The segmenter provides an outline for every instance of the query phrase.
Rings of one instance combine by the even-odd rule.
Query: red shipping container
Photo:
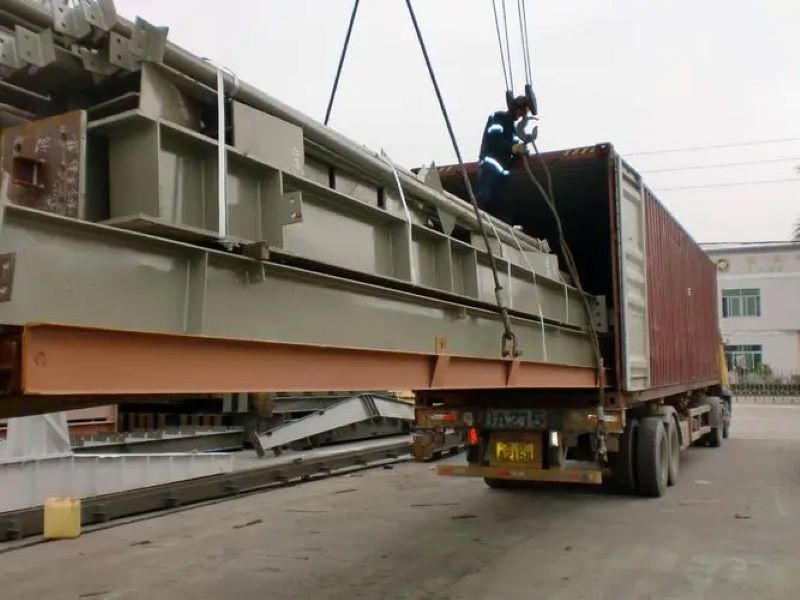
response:
[[[719,382],[718,347],[720,340],[716,303],[716,269],[712,261],[649,190],[638,173],[620,157],[609,143],[548,153],[528,159],[539,182],[547,181],[543,161],[552,175],[555,204],[585,291],[605,297],[610,313],[610,333],[601,337],[605,365],[615,372],[617,389],[635,401],[706,387]],[[555,221],[521,164],[511,169],[508,191],[516,210],[516,224],[521,224],[529,235],[547,239],[556,253],[558,246]],[[438,169],[445,189],[462,198],[466,197],[457,165]],[[466,166],[474,185],[480,165],[472,162]],[[562,272],[567,269],[559,256]]]
[[[648,295],[650,351],[650,387],[660,387],[719,380],[718,347],[720,340],[717,312],[716,266],[704,252],[655,197],[648,190],[646,199]]]

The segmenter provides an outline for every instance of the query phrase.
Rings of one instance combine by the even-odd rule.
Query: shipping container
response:
[[[514,207],[513,228],[547,241],[564,272],[566,263],[558,235],[559,222],[585,294],[606,299],[608,327],[598,327],[598,345],[605,370],[605,395],[529,391],[523,395],[423,393],[417,413],[418,428],[429,431],[446,426],[467,429],[467,465],[440,465],[440,474],[483,477],[490,487],[506,487],[514,480],[577,481],[600,484],[607,466],[621,491],[659,497],[678,477],[679,451],[693,444],[720,446],[730,424],[730,398],[722,384],[715,265],[609,143],[549,153],[529,157],[530,174],[519,161],[510,170],[506,190]],[[467,197],[458,165],[438,168],[444,189],[461,198]],[[474,186],[481,165],[473,162],[465,166]],[[556,218],[531,176],[552,196]],[[563,280],[570,281],[570,273],[562,273]]]
[[[609,143],[541,154],[541,159],[530,157],[534,175],[546,186],[547,175],[541,162],[545,163],[552,177],[554,201],[585,292],[608,299],[610,329],[603,339],[604,364],[612,369],[617,390],[631,401],[647,399],[669,392],[686,391],[719,383],[718,348],[720,337],[716,315],[716,266],[644,183],[642,177],[620,157]],[[559,263],[564,269],[553,216],[524,169],[519,165],[511,171],[508,191],[516,209],[516,222],[528,235],[546,239],[559,256]],[[458,165],[439,168],[444,189],[463,198],[465,193]],[[474,184],[479,163],[466,165]]]

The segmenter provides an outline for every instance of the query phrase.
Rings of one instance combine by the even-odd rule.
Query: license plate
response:
[[[484,426],[488,428],[497,429],[544,429],[546,420],[546,412],[542,410],[522,409],[489,409],[484,414]]]
[[[496,442],[495,447],[495,457],[498,462],[510,463],[534,463],[534,444],[530,443],[516,442]]]

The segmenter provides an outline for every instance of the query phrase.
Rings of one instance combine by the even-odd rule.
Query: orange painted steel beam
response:
[[[81,327],[55,324],[30,324],[23,327],[21,349],[21,392],[26,395],[155,395],[237,392],[339,391],[389,389],[473,389],[532,388],[589,389],[598,387],[594,368],[504,359],[491,359],[448,355],[246,340]]]

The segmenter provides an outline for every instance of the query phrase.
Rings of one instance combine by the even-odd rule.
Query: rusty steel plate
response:
[[[84,111],[75,111],[2,129],[2,169],[9,174],[11,179],[8,195],[9,201],[14,204],[76,218],[81,217],[83,200],[83,183],[85,148],[86,115]]]

